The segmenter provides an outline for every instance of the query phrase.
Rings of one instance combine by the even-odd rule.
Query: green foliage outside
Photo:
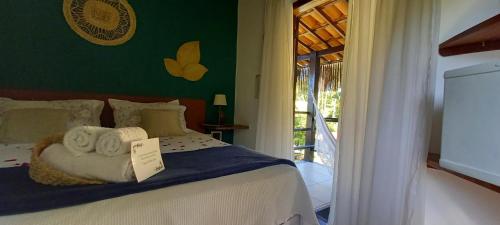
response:
[[[341,93],[340,89],[337,91],[324,91],[319,93],[318,100],[318,105],[322,114],[326,118],[339,118],[340,114],[340,99]],[[297,89],[295,107],[296,105],[296,111],[306,111],[308,110],[302,106],[307,106],[307,94],[302,91],[298,90]],[[294,120],[294,128],[306,128],[307,114],[302,114],[296,113]],[[294,131],[294,146],[298,146],[305,145],[305,141],[306,131]],[[338,122],[327,122],[330,131],[336,136],[338,128]]]
[[[328,91],[320,92],[318,98],[319,102],[318,104],[321,112],[324,118],[339,118],[340,116],[340,104],[341,90],[339,89],[335,91]],[[330,133],[331,131],[336,138],[337,136],[338,126],[338,122],[327,122],[327,125],[330,131]]]
[[[306,131],[295,131],[294,134],[294,146],[301,146],[306,144],[305,141],[305,139]],[[305,114],[296,114],[295,117],[295,122],[294,127],[297,128],[305,128],[306,121],[307,115]]]

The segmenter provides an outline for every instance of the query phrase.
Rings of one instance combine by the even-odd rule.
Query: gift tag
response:
[[[131,142],[131,159],[136,178],[139,183],[146,179],[164,170],[165,169],[161,155],[158,138],[149,139]]]

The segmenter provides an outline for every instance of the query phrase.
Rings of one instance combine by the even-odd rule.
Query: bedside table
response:
[[[249,126],[247,125],[233,124],[215,124],[205,123],[201,125],[205,128],[206,132],[212,135],[212,137],[217,139],[222,140],[222,133],[225,131],[232,131],[240,129],[249,129]]]

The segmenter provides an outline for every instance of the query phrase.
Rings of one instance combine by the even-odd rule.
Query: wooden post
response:
[[[312,129],[306,133],[306,145],[310,146],[314,146],[315,138],[315,128],[314,113],[313,96],[317,96],[317,84],[319,79],[317,79],[319,75],[319,57],[316,52],[312,52],[309,56],[310,61],[309,64],[310,69],[309,72],[308,98],[307,111],[309,112],[307,117],[306,126],[307,127]],[[314,153],[313,149],[305,149],[304,152],[304,160],[309,161],[314,161]]]
[[[294,35],[293,44],[294,55],[293,60],[293,69],[294,83],[293,100],[294,104],[296,100],[296,94],[297,76],[298,76],[297,71],[298,51],[298,41],[299,43],[298,36],[298,18],[296,17],[294,17],[293,24],[293,31]],[[293,122],[295,125],[295,108],[294,106],[293,111],[294,115],[293,116],[294,119]]]
[[[293,108],[292,113],[293,113],[292,117],[293,119],[292,124],[293,122],[293,129],[295,129],[295,108],[296,96],[297,76],[298,76],[297,71],[298,51],[298,22],[298,18],[294,16],[293,23],[293,48],[294,52],[293,63],[293,70],[294,82],[293,89],[294,87],[293,94],[293,103],[294,101]],[[292,153],[292,157],[294,157],[294,149],[291,149]],[[294,138],[291,140],[294,141]],[[295,135],[295,133],[292,134]]]

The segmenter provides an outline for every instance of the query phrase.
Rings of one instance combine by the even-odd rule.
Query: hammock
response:
[[[315,124],[316,128],[315,137],[315,148],[316,152],[320,159],[322,163],[330,168],[329,172],[333,173],[334,163],[334,159],[337,141],[330,131],[323,116],[322,115],[312,94],[311,96],[313,99],[315,114]]]

